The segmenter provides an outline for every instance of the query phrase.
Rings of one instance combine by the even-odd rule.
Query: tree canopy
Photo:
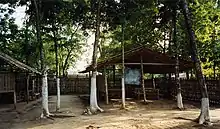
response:
[[[154,50],[164,53],[175,55],[174,45],[172,39],[173,33],[172,24],[173,10],[177,10],[177,42],[180,47],[180,57],[189,58],[191,49],[188,45],[188,38],[186,34],[184,18],[178,5],[179,0],[150,0],[146,1],[140,0],[102,0],[100,9],[101,15],[101,32],[99,48],[101,55],[100,60],[113,55],[121,51],[121,45],[122,37],[121,26],[124,25],[125,35],[125,50],[141,45],[144,45]],[[86,45],[86,38],[88,35],[88,31],[94,32],[95,29],[97,5],[98,6],[97,0],[59,0],[49,1],[37,0],[39,4],[41,16],[40,18],[42,34],[42,40],[44,44],[46,57],[46,63],[50,68],[52,73],[55,69],[54,44],[54,38],[58,42],[60,74],[66,74],[67,69],[75,62],[82,52],[82,48]],[[36,13],[33,1],[29,0],[14,0],[12,1],[2,0],[0,8],[1,13],[0,18],[0,41],[1,51],[2,51],[30,65],[38,68],[40,67],[39,63],[39,45],[36,39]],[[203,62],[203,68],[206,75],[212,77],[214,72],[213,67],[216,69],[216,74],[220,72],[219,69],[220,44],[219,37],[219,24],[220,6],[219,1],[213,0],[195,0],[193,1],[189,1],[192,20],[198,45],[199,55]],[[18,27],[11,16],[18,6],[26,6],[26,19],[23,27]],[[1,5],[8,5],[4,7]]]

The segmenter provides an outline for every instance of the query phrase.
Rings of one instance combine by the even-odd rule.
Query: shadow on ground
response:
[[[61,98],[61,108],[60,112],[50,112],[56,115],[50,118],[52,119],[40,119],[41,109],[41,103],[40,103],[30,110],[27,111],[20,114],[11,114],[11,119],[6,119],[9,121],[0,121],[0,128],[5,129],[51,129],[49,128],[58,129],[116,129],[174,129],[218,129],[220,126],[220,122],[216,121],[212,127],[202,126],[197,124],[194,120],[198,116],[200,112],[197,106],[199,104],[192,104],[184,103],[187,110],[181,111],[172,109],[176,106],[176,101],[166,100],[157,100],[144,104],[139,101],[131,100],[126,100],[126,110],[120,110],[121,105],[120,102],[115,101],[110,103],[109,105],[101,104],[100,106],[106,111],[97,115],[87,116],[82,115],[88,100],[77,95],[62,95]],[[49,105],[50,111],[55,111],[56,97],[52,96],[49,101]],[[216,120],[220,120],[220,110],[211,110],[212,117]]]

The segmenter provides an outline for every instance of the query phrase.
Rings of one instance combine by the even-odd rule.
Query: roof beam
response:
[[[176,64],[162,63],[143,63],[143,65],[148,65],[161,66],[175,66]],[[142,63],[124,63],[126,65],[140,65]],[[118,64],[122,64],[123,63],[118,63]]]

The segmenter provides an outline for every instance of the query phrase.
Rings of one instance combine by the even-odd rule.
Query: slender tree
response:
[[[59,111],[60,109],[60,84],[59,71],[59,67],[58,52],[58,47],[57,34],[57,30],[55,24],[55,22],[56,24],[55,19],[56,21],[55,16],[52,24],[53,36],[54,43],[55,57],[56,67],[55,65],[56,69],[55,67],[56,71],[56,80],[57,94],[57,100],[56,107],[56,111]]]
[[[42,79],[42,110],[43,108],[42,112],[41,117],[46,117],[44,116],[48,117],[50,115],[48,105],[48,91],[47,74],[47,70],[44,66],[44,58],[43,43],[41,37],[41,25],[40,18],[41,16],[39,12],[41,5],[41,0],[35,0],[33,1],[34,3],[36,14],[36,24],[37,36],[37,40],[39,44],[40,48],[40,57],[41,63]]]
[[[175,57],[176,59],[175,72],[176,85],[177,91],[177,106],[179,109],[183,109],[183,105],[181,91],[181,87],[179,75],[179,43],[177,41],[177,25],[176,27],[177,19],[177,13],[176,6],[173,10],[173,42],[175,46],[175,52],[176,50],[175,54],[176,52]]]
[[[101,4],[101,0],[98,0],[98,5],[96,17],[96,23],[95,40],[93,50],[92,64],[93,68],[92,73],[91,82],[90,99],[90,109],[91,113],[96,113],[98,111],[102,112],[105,111],[98,106],[97,97],[96,79],[97,71],[97,58],[98,48],[100,36],[100,12]]]
[[[124,21],[122,24],[122,39],[121,43],[122,53],[122,75],[121,79],[122,89],[122,109],[125,109],[125,79],[124,81],[125,74],[124,76],[125,72],[124,59]]]
[[[192,59],[194,63],[196,72],[197,79],[200,87],[202,97],[201,104],[201,110],[200,114],[198,118],[199,122],[199,124],[211,124],[210,120],[209,111],[209,102],[208,93],[206,85],[205,79],[202,72],[201,63],[198,54],[197,49],[196,40],[194,32],[192,28],[191,18],[190,18],[188,5],[186,0],[181,0],[181,5],[180,5],[183,12],[184,17],[187,30],[187,32],[189,36],[189,40],[191,49]]]

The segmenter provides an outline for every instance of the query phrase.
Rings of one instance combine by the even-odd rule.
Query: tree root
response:
[[[45,115],[42,113],[40,117],[40,119],[49,119],[54,120],[54,118],[52,118],[49,114]]]
[[[91,107],[87,107],[83,112],[82,115],[94,115],[98,113],[98,112],[102,112],[100,113],[104,112],[104,110],[98,106],[96,108],[92,107],[91,109]]]
[[[104,110],[98,106],[97,107],[98,111],[102,113],[103,111],[104,113]]]
[[[210,122],[212,121],[207,120],[203,117],[200,117],[200,116],[195,120],[200,124],[206,126],[211,126],[214,125]]]
[[[202,98],[201,107],[201,111],[199,117],[197,119],[199,120],[196,120],[200,123],[199,124],[207,125],[205,126],[211,126],[212,124],[210,120],[209,111],[209,99],[207,98]]]
[[[51,117],[55,115],[53,114],[51,114],[51,113],[44,110],[43,111],[40,117],[41,118],[46,118],[53,119]]]
[[[183,107],[184,108],[175,107],[171,109],[182,111],[185,111],[187,109]]]

